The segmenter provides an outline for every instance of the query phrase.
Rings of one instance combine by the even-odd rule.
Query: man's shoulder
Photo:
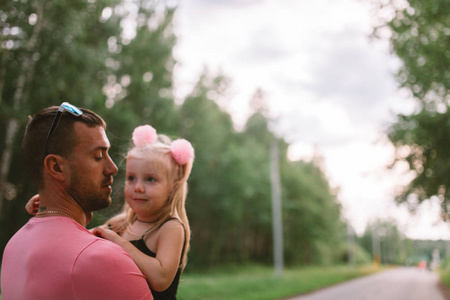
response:
[[[85,245],[83,249],[79,252],[73,266],[73,275],[78,274],[86,278],[92,277],[96,280],[95,278],[100,271],[102,274],[110,272],[116,274],[123,274],[124,272],[134,272],[141,273],[130,256],[126,252],[123,248],[109,241],[94,236],[90,243]]]
[[[98,238],[96,238],[80,252],[72,270],[72,276],[73,287],[80,299],[88,297],[98,299],[153,299],[145,278],[131,258],[121,247],[109,241]]]
[[[123,254],[129,257],[125,250],[116,244],[110,241],[92,235],[90,238],[90,243],[86,245],[82,252],[80,255],[96,256],[100,256],[100,258],[107,258],[112,255]]]

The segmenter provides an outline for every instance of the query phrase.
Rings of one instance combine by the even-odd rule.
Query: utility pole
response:
[[[283,276],[284,263],[283,230],[282,219],[280,178],[279,171],[279,156],[278,141],[274,137],[270,145],[271,179],[272,201],[272,210],[273,232],[273,242],[274,266],[275,276],[279,277]]]
[[[348,259],[348,263],[350,267],[354,267],[355,263],[355,259],[354,255],[355,249],[355,238],[353,229],[350,224],[351,223],[347,223],[347,235]]]
[[[381,263],[381,256],[380,241],[378,233],[378,225],[375,225],[372,232],[372,244],[373,256],[374,264],[378,269]]]

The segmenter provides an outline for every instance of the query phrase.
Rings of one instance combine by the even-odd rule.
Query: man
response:
[[[115,244],[92,235],[85,227],[92,218],[92,212],[107,207],[111,202],[111,187],[113,176],[118,170],[108,153],[110,144],[105,132],[106,124],[98,115],[86,109],[80,109],[66,102],[59,107],[50,107],[43,110],[30,120],[27,126],[22,146],[25,162],[39,190],[40,200],[38,213],[13,236],[5,248],[3,257],[1,275],[2,300],[36,299],[153,299],[145,278],[125,251]]]

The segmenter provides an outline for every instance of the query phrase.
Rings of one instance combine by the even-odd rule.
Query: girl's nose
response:
[[[143,193],[144,191],[144,187],[142,181],[138,180],[136,183],[135,188],[135,192],[139,193]]]

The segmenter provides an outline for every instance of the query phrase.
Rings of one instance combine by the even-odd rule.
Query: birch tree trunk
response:
[[[3,99],[2,94],[3,96],[3,88],[5,80],[6,66],[6,64],[8,52],[7,50],[3,49],[2,54],[0,68],[0,106],[2,105]],[[1,43],[1,39],[0,41]]]

